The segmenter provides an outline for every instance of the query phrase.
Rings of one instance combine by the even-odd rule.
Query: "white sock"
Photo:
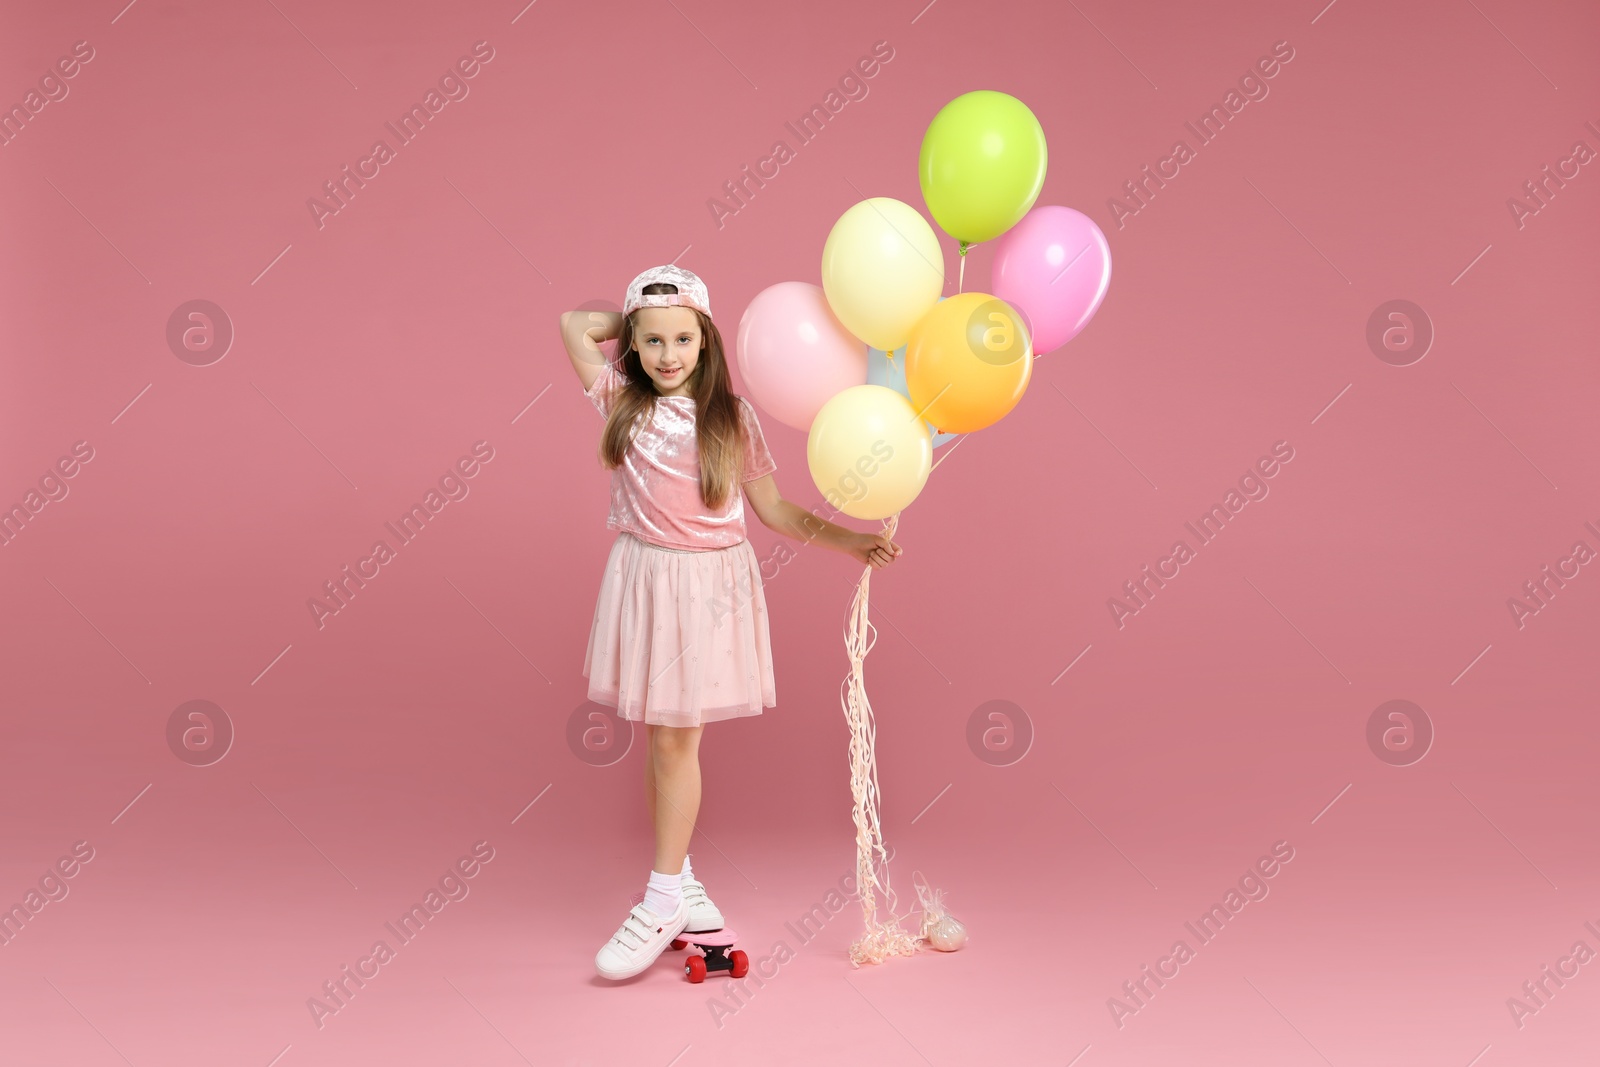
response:
[[[694,878],[689,856],[686,854],[681,874],[682,881],[686,882]]]
[[[666,917],[676,913],[682,901],[681,878],[670,874],[665,874],[651,870],[643,904],[658,917]]]

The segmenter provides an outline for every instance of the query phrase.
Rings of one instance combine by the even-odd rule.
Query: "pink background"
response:
[[[94,456],[0,553],[6,619],[0,904],[19,902],[78,840],[94,855],[0,952],[0,1061],[10,1064],[528,1063],[1550,1064],[1593,1055],[1600,963],[1587,964],[1519,1027],[1506,1003],[1600,925],[1595,704],[1600,578],[1589,564],[1519,629],[1506,602],[1600,525],[1595,370],[1597,193],[1593,162],[1518,228],[1506,201],[1600,127],[1595,9],[1578,3],[1038,4],[499,4],[111,3],[29,5],[0,40],[0,102],[16,102],[80,39],[95,56],[0,154],[4,201],[0,503],[18,503],[79,440]],[[1051,146],[1042,203],[1079,207],[1107,230],[1115,265],[1107,302],[1078,339],[1038,360],[1028,395],[1005,421],[954,443],[898,529],[903,559],[874,577],[868,687],[878,719],[883,824],[903,908],[919,869],[971,930],[969,947],[852,971],[844,955],[862,917],[847,907],[804,943],[789,928],[853,867],[841,640],[856,564],[811,546],[768,581],[779,704],[762,717],[707,728],[695,868],[756,960],[784,941],[793,954],[731,1014],[727,977],[689,987],[671,955],[620,986],[596,978],[591,962],[651,864],[638,748],[593,767],[567,746],[600,566],[609,548],[596,418],[561,352],[556,316],[586,301],[617,303],[637,270],[674,259],[706,278],[725,339],[756,292],[783,279],[814,282],[832,221],[868,195],[923,204],[915,166],[922,132],[940,105],[978,87],[1011,92],[1035,110]],[[468,88],[319,230],[305,205],[478,40],[495,49]],[[494,449],[469,488],[321,629],[305,605],[480,440]],[[1106,605],[1279,440],[1295,455],[1224,532],[1119,629]],[[468,888],[320,1029],[306,1005],[479,840],[494,850]],[[1282,39],[1295,58],[1122,229],[1106,205]],[[1119,1028],[1108,1005],[1279,840],[1295,855],[1218,936]],[[1394,298],[1420,305],[1437,334],[1424,359],[1393,367],[1367,348],[1367,318]],[[195,298],[216,302],[237,331],[224,359],[194,367],[167,347],[168,317]],[[1367,746],[1368,717],[1396,698],[1423,708],[1437,736],[1421,762],[1394,767]],[[168,746],[168,720],[191,699],[220,705],[237,734],[221,761],[191,767]],[[968,747],[968,720],[989,700],[1012,701],[1034,738],[1022,759],[991,766]],[[811,144],[785,130],[881,39],[895,54]],[[796,158],[719,228],[706,202],[782,138]],[[814,507],[801,434],[765,420],[785,496]],[[991,247],[976,246],[964,288],[985,289]],[[751,520],[760,557],[781,540]]]

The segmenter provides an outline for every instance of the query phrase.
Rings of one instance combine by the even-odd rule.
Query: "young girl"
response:
[[[752,404],[731,392],[722,336],[711,318],[707,288],[695,274],[670,264],[644,271],[628,286],[623,313],[567,312],[561,316],[561,337],[586,394],[606,420],[600,443],[600,461],[613,471],[608,528],[619,530],[606,563],[585,659],[589,699],[616,707],[621,717],[646,723],[645,794],[655,833],[654,862],[641,900],[597,954],[596,969],[603,978],[622,979],[643,972],[680,933],[721,929],[724,919],[693,875],[687,853],[702,793],[697,749],[704,723],[757,714],[777,703],[766,609],[757,557],[747,540],[741,487],[758,519],[769,529],[797,540],[813,541],[879,568],[899,557],[902,548],[883,535],[856,532],[821,519],[782,497],[771,475],[775,468]],[[597,344],[616,337],[618,360],[609,365]]]

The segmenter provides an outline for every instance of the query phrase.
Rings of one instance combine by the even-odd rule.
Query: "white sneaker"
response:
[[[697,880],[692,879],[682,883],[682,893],[689,909],[689,921],[684,930],[690,933],[700,933],[711,932],[723,929],[725,925],[725,920],[721,912],[711,901],[705,891],[705,887]],[[644,899],[645,895],[644,891],[636,891],[629,900],[632,905],[639,905]]]
[[[688,906],[689,920],[685,928],[688,932],[702,933],[724,929],[724,917],[708,897],[702,883],[692,878],[682,883],[682,894]]]
[[[625,979],[644,971],[685,928],[689,921],[689,910],[686,902],[680,899],[677,912],[664,918],[657,916],[642,903],[635,905],[627,918],[612,937],[598,952],[595,959],[597,973],[602,977],[615,980]]]

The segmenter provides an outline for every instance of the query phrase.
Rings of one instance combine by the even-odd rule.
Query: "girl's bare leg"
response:
[[[681,871],[693,831],[701,799],[701,777],[698,756],[698,749],[703,727],[679,727],[657,726],[647,732],[649,739],[649,757],[652,762],[651,812],[656,836],[655,871],[665,874],[675,874]]]
[[[647,800],[647,810],[652,829],[655,825],[656,799],[655,777],[654,738],[658,727],[654,724],[646,724],[646,749],[644,762],[645,788]]]

